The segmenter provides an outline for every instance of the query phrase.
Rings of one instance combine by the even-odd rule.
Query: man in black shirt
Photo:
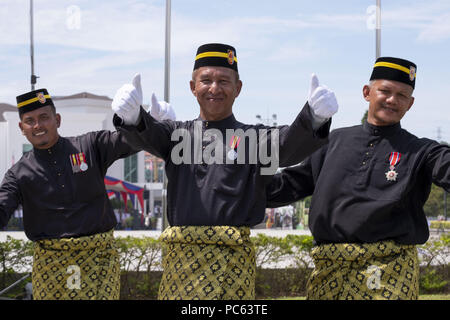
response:
[[[17,97],[21,131],[33,146],[32,150],[24,154],[20,160],[7,171],[0,187],[0,228],[5,227],[14,211],[21,204],[23,208],[24,230],[27,237],[35,243],[34,257],[32,273],[33,299],[119,299],[120,270],[118,253],[114,244],[113,231],[116,224],[116,219],[105,189],[104,178],[108,168],[115,160],[128,156],[138,151],[129,144],[120,132],[101,131],[88,133],[75,137],[62,137],[57,133],[62,118],[56,111],[51,98],[46,89],[39,89]]]
[[[238,72],[236,51],[232,46],[221,44],[207,44],[199,47],[195,60],[193,75],[190,87],[200,106],[200,115],[196,120],[183,122],[165,121],[159,122],[143,111],[139,111],[141,93],[139,76],[134,77],[133,84],[128,84],[119,89],[111,106],[116,113],[115,124],[130,133],[130,141],[135,137],[137,145],[165,160],[168,180],[168,220],[171,227],[165,230],[160,238],[169,246],[163,262],[164,271],[159,293],[159,299],[253,299],[255,274],[254,250],[249,240],[250,228],[264,219],[265,205],[265,186],[278,167],[297,163],[326,143],[331,117],[337,110],[337,102],[333,93],[318,83],[317,77],[313,76],[310,95],[312,104],[307,104],[290,126],[273,127],[248,125],[236,120],[231,108],[242,87]],[[270,156],[266,157],[266,150],[271,150]]]
[[[424,137],[420,139],[400,127],[400,120],[414,103],[413,93],[416,76],[416,65],[404,59],[381,57],[375,63],[369,84],[363,87],[364,99],[370,103],[367,121],[361,125],[333,130],[330,134],[329,143],[317,151],[298,166],[287,168],[277,175],[267,189],[268,207],[282,206],[313,194],[309,217],[309,226],[316,243],[312,253],[315,265],[308,287],[308,298],[313,299],[416,299],[418,295],[418,263],[416,245],[426,242],[429,236],[428,226],[423,207],[429,195],[432,182],[450,192],[450,147]]]

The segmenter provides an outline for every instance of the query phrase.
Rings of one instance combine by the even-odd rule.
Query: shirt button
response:
[[[58,176],[61,176],[61,173],[57,173]]]
[[[206,128],[208,125],[208,121],[206,121],[205,124]]]
[[[58,162],[54,161],[54,165],[55,164]]]
[[[62,188],[66,187],[64,186],[66,185],[61,185]]]
[[[365,165],[367,163],[365,161],[361,164]]]

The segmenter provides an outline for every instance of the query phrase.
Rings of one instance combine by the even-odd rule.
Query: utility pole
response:
[[[34,73],[34,50],[33,23],[34,25],[33,16],[33,0],[30,0],[30,47],[31,67],[31,91],[35,90],[35,86],[37,78],[38,78]]]
[[[446,222],[447,219],[447,192],[448,191],[444,190],[444,218]]]
[[[378,59],[381,55],[381,0],[376,0],[376,26],[375,30],[376,34],[376,59]]]
[[[164,89],[164,100],[169,103],[170,101],[170,66],[171,32],[171,0],[166,0],[166,11],[165,34],[165,66]]]
[[[444,188],[443,190],[443,194],[444,212],[444,219],[447,220],[447,192]],[[437,130],[437,141],[440,142],[441,142],[442,138],[441,131],[441,127],[438,127]]]
[[[165,63],[164,86],[164,99],[168,104],[170,101],[170,63],[171,25],[171,0],[166,0],[166,10],[165,33]],[[164,169],[163,183],[162,198],[162,220],[162,232],[168,227],[167,210],[167,175]]]

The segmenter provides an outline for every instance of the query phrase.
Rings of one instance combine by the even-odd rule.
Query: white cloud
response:
[[[447,13],[434,18],[431,23],[424,27],[420,32],[418,36],[418,40],[422,42],[429,43],[433,43],[442,41],[446,40],[450,38],[450,13]]]
[[[266,59],[271,62],[286,62],[291,65],[293,61],[298,61],[308,59],[313,57],[317,57],[320,53],[318,49],[312,47],[312,44],[301,43],[301,45],[287,44],[281,47],[278,47],[274,50],[269,53]]]
[[[365,66],[373,33],[367,29],[368,14],[364,4],[357,7],[343,7],[345,2],[320,1],[323,5],[308,2],[286,1],[291,11],[285,13],[279,3],[261,0],[262,11],[258,7],[236,0],[226,2],[226,8],[221,1],[197,1],[201,6],[187,9],[186,2],[173,2],[172,17],[171,92],[177,113],[188,118],[197,113],[197,105],[189,90],[188,82],[196,49],[200,44],[213,41],[234,44],[237,49],[245,90],[237,101],[237,109],[242,119],[249,114],[248,122],[252,121],[257,110],[268,101],[286,97],[284,108],[268,105],[276,109],[281,123],[289,123],[302,103],[307,90],[310,72],[317,72],[324,83],[337,90],[340,84],[333,84],[341,71],[332,65],[350,49],[351,62],[343,60],[344,64],[353,66],[341,87],[354,86],[348,94],[337,92],[343,112],[337,116],[333,126],[357,124],[365,106],[360,97],[360,86],[350,82]],[[147,102],[153,90],[162,98],[163,94],[165,1],[133,1],[117,0],[103,1],[81,0],[35,0],[35,23],[36,67],[39,86],[47,86],[54,94],[61,95],[86,91],[112,97],[119,86],[130,80],[134,72],[141,72]],[[0,0],[0,102],[14,103],[16,94],[29,89],[29,59],[28,0]],[[395,36],[398,31],[416,35],[418,53],[430,43],[440,43],[443,49],[450,36],[450,1],[449,0],[383,2],[382,21],[383,29]],[[80,28],[67,28],[67,8],[73,4],[81,9]],[[431,94],[440,91],[431,87],[434,77],[424,85]],[[238,2],[239,12],[235,15],[225,13],[235,8]],[[288,65],[282,62],[294,60],[299,63]],[[220,18],[216,17],[212,8],[219,11]],[[343,97],[354,94],[355,98]],[[375,2],[367,1],[367,6]],[[416,117],[409,116],[412,122]]]
[[[450,3],[447,1],[427,1],[425,2],[414,3],[406,7],[402,6],[382,10],[382,27],[386,27],[392,29],[407,29],[416,30],[418,43],[435,43],[450,39]]]
[[[34,1],[34,18],[35,42],[40,44],[66,46],[95,50],[113,51],[122,52],[145,51],[156,56],[161,54],[164,48],[162,42],[164,30],[164,12],[162,7],[157,7],[145,2],[131,4],[127,6],[118,2],[106,2],[92,3],[84,7],[80,4],[80,29],[70,29],[67,24],[69,2],[63,3],[53,1],[41,3]],[[2,34],[1,44],[6,45],[20,45],[29,43],[29,30],[28,1],[10,1],[0,12],[0,30]]]

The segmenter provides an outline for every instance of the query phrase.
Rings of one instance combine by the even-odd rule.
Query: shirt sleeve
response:
[[[4,178],[0,187],[0,229],[6,227],[11,216],[17,208],[20,203],[20,196],[19,187],[16,179],[12,171],[8,170]]]
[[[128,141],[125,134],[121,132],[117,131],[112,131],[102,130],[104,131],[93,132],[92,135],[93,143],[96,149],[96,153],[103,172],[105,173],[111,164],[118,159],[127,157],[140,151],[140,149],[132,144]]]
[[[266,196],[267,200],[266,207],[271,208],[279,207],[287,205],[302,199],[310,195],[314,192],[314,184],[315,186],[311,164],[311,159],[309,157],[298,166],[286,168],[272,177],[272,179],[266,187]]]
[[[426,165],[427,169],[431,175],[433,183],[443,188],[448,192],[450,192],[450,146],[434,142],[431,146],[428,152],[427,160]]]
[[[309,105],[306,103],[302,110],[294,121],[290,126],[284,126],[280,128],[279,137],[279,167],[287,167],[297,164],[313,153],[328,142],[328,138],[331,124],[331,118],[315,130],[313,127],[313,120]]]
[[[171,135],[175,127],[175,122],[170,120],[158,121],[150,115],[141,106],[140,116],[140,120],[137,126],[131,126],[123,125],[118,117],[115,117],[114,124],[117,130],[123,133],[128,142],[135,148],[146,151],[166,161],[170,155],[171,141]]]

